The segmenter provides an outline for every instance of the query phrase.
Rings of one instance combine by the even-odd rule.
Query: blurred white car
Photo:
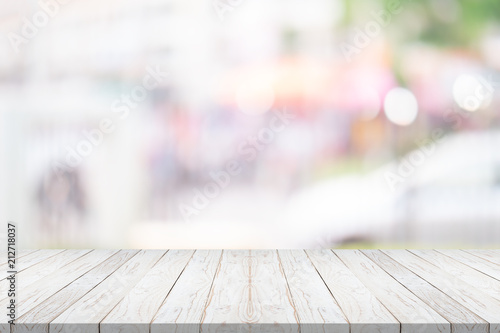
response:
[[[351,240],[363,240],[401,242],[410,242],[418,244],[427,244],[483,246],[500,243],[500,131],[468,132],[450,135],[437,142],[431,142],[408,154],[403,158],[366,175],[344,177],[322,182],[303,191],[292,197],[285,218],[289,238],[300,247],[330,246]]]

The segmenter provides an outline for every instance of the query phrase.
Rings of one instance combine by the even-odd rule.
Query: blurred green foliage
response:
[[[436,17],[431,10],[430,5],[431,0],[420,1],[425,4],[425,8],[429,14],[429,24],[423,32],[420,37],[422,41],[428,42],[439,45],[462,46],[468,45],[472,46],[477,39],[482,35],[487,27],[493,23],[500,21],[500,1],[496,0],[461,0],[457,1],[461,9],[458,18],[453,22],[444,22]]]
[[[450,46],[472,47],[485,30],[500,23],[500,0],[377,0],[380,7],[388,8],[392,2],[399,1],[404,11],[408,10],[405,15],[415,15],[415,20],[420,22],[423,26],[417,34],[412,33],[411,22],[407,21],[408,16],[402,15],[395,17],[390,30],[400,32],[404,35],[408,42],[419,41],[443,47]],[[359,8],[374,7],[374,0],[344,0],[345,14],[341,24],[347,26],[356,21],[357,15],[366,15]],[[442,19],[452,12],[456,12],[456,17],[452,20]]]

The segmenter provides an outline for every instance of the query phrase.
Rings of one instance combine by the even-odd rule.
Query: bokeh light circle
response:
[[[384,102],[384,111],[388,119],[393,123],[401,126],[405,126],[409,125],[414,122],[417,116],[418,112],[418,104],[416,98],[412,92],[405,88],[397,87],[389,91],[385,97]]]
[[[453,85],[452,91],[454,100],[458,106],[467,111],[473,112],[483,107],[488,106],[491,102],[492,94],[485,80],[478,76],[474,76],[469,74],[463,74],[458,76]]]

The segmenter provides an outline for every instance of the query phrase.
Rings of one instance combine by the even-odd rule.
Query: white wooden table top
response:
[[[0,332],[65,332],[69,333],[90,332],[96,333],[123,332],[145,333],[176,332],[459,332],[500,332],[500,250],[243,250],[22,250],[17,259],[17,317],[15,325],[9,325],[5,310],[0,323]],[[9,303],[6,258],[0,261],[3,270],[1,284],[1,308],[5,309]]]

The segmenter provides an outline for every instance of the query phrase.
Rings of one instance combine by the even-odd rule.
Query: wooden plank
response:
[[[439,252],[463,263],[475,269],[496,279],[500,281],[500,263],[497,264],[464,251],[458,250],[436,250]]]
[[[35,252],[40,251],[37,249],[20,249],[22,250],[17,250],[15,254],[16,259],[19,259]],[[4,268],[2,267],[7,266],[6,265],[8,261],[7,255],[7,251],[6,250],[2,250],[2,251],[0,254],[0,268],[1,266],[3,271]]]
[[[38,306],[32,309],[16,320],[16,324],[11,331],[11,333],[48,332],[49,321],[50,322],[79,299],[90,291],[131,258],[139,252],[136,250],[122,250],[107,259],[73,282],[50,297]]]
[[[349,325],[343,313],[309,259],[303,250],[279,250],[278,254],[289,288],[300,323],[300,333],[325,332],[342,332],[349,333]]]
[[[92,250],[67,250],[57,254],[57,255],[50,257],[45,260],[26,269],[18,273],[17,278],[17,290],[23,290],[31,284],[56,271],[62,267],[90,252]],[[0,281],[0,290],[6,290],[9,283],[6,279]],[[0,295],[1,299],[0,304],[5,301],[6,295]]]
[[[90,252],[90,250],[66,250],[48,258],[45,260],[18,272],[17,277],[17,290],[23,290],[32,283],[52,273],[61,267]],[[0,290],[7,290],[9,283],[6,279],[0,281]],[[5,301],[7,295],[0,295],[1,300],[0,303]]]
[[[47,332],[109,333],[114,332],[152,333],[167,332],[300,332],[413,332],[500,332],[500,262],[496,261],[500,251],[470,250],[351,251],[335,250],[312,251],[294,250],[187,251],[42,250],[29,253],[18,263],[17,288],[17,326],[9,327],[6,315],[0,322],[0,333]],[[9,280],[0,280],[1,290],[8,290]],[[9,300],[0,294],[0,307],[6,307]]]
[[[362,250],[363,253],[409,290],[434,309],[447,320],[451,323],[452,332],[457,333],[467,332],[484,333],[488,332],[488,323],[479,317],[460,303],[454,300],[444,293],[414,273],[385,254],[378,250]]]
[[[392,258],[429,282],[458,302],[466,306],[477,315],[489,323],[491,333],[500,333],[500,302],[494,298],[478,289],[472,285],[467,283],[444,270],[430,263],[408,251],[382,250]]]
[[[100,324],[100,333],[128,332],[141,333],[149,333],[151,322],[173,286],[195,252],[191,250],[169,250],[149,271],[130,291],[106,317]]]
[[[400,333],[400,323],[347,267],[331,250],[307,250],[306,253],[319,273],[350,323],[350,330],[352,333],[361,332],[389,332]]]
[[[91,250],[67,250],[52,256],[30,267],[24,271],[19,274],[19,288],[23,290],[28,286],[45,277],[51,274],[55,273],[60,269],[70,264],[74,261],[83,257],[91,252]]]
[[[221,330],[263,332],[267,331],[298,332],[299,328],[297,314],[292,301],[283,272],[278,259],[277,250],[225,250],[223,254],[219,269],[216,274],[207,305],[202,320],[201,332],[217,332]]]
[[[500,281],[494,279],[489,276],[478,271],[454,259],[435,251],[410,250],[411,252],[433,264],[438,266],[445,270],[449,273],[474,286],[485,293],[486,293],[500,301]]]
[[[46,259],[25,269],[21,269],[16,276],[17,302],[19,306],[19,291],[24,291],[31,284],[54,272],[61,267],[90,252],[90,250],[68,250],[57,252],[54,256],[50,256]],[[0,332],[3,332],[8,329],[7,321],[7,317],[4,315],[0,321]],[[1,295],[0,296],[0,307],[7,307],[9,300],[6,293]],[[4,279],[0,281],[0,290],[8,291],[10,283],[8,280]],[[18,307],[16,317],[19,318],[21,314]],[[24,266],[22,260],[19,264],[20,268]],[[32,252],[34,254],[40,251]]]
[[[24,270],[40,262],[58,254],[65,250],[40,250],[38,251],[33,251],[26,255],[22,257],[16,259],[16,263],[15,263],[18,274]],[[6,272],[10,270],[8,263],[4,263],[6,264],[0,265],[0,271],[4,273],[2,273],[2,280],[6,278],[9,274]]]
[[[451,332],[451,327],[449,322],[383,270],[375,263],[358,250],[335,250],[334,252],[351,271],[396,318],[401,324],[401,332],[427,332],[431,333]]]
[[[163,250],[141,250],[106,279],[59,315],[50,323],[50,332],[63,333],[81,332],[79,333],[99,332],[99,324],[130,290],[133,287],[146,275],[149,270],[167,252]]]
[[[17,319],[40,304],[55,293],[118,251],[109,250],[93,251],[82,250],[76,251],[77,255],[86,251],[88,252],[76,259],[72,258],[70,263],[64,262],[59,262],[61,258],[66,252],[71,253],[70,251],[65,251],[38,264],[33,266],[21,273],[18,278],[19,284],[17,288]],[[28,285],[23,285],[25,279],[29,279],[30,275],[21,278],[21,274],[31,271],[49,260],[54,260],[51,265],[44,266],[50,273]],[[7,306],[9,299],[5,298],[0,302],[2,309]],[[5,315],[1,323],[4,324],[8,321]]]
[[[474,255],[491,262],[496,264],[500,264],[500,250],[462,250],[464,251]]]
[[[220,263],[222,250],[197,250],[193,256],[158,311],[151,324],[151,333],[163,333],[168,332],[199,333],[201,319],[204,312],[215,274]]]
[[[94,250],[63,266],[54,272],[27,286],[23,286],[19,294],[20,298],[19,305],[19,315],[22,315],[44,301],[55,293],[81,276],[117,252],[117,250]],[[52,265],[52,267],[57,266],[58,265]],[[61,258],[53,257],[57,259]]]

